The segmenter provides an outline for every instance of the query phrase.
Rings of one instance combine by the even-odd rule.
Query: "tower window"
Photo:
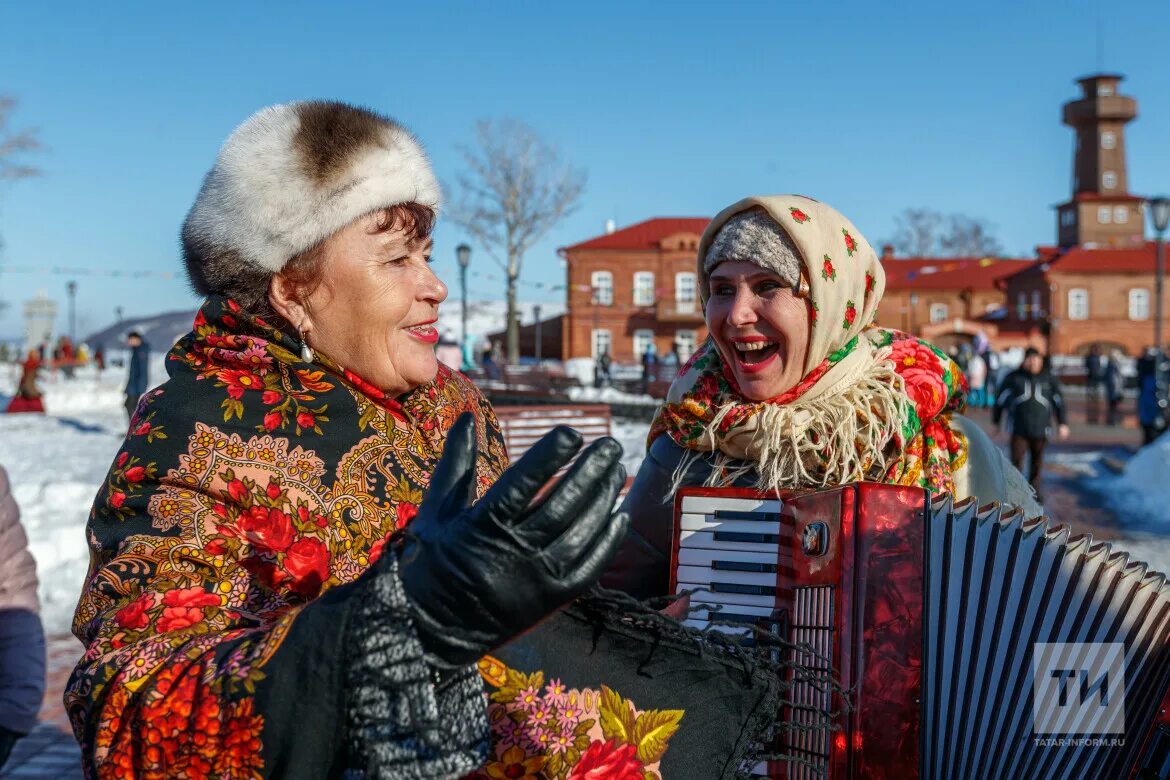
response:
[[[1114,86],[1106,84],[1101,84],[1098,89],[1098,95],[1102,97],[1108,97],[1114,95]]]
[[[1101,224],[1110,224],[1112,221],[1112,208],[1108,206],[1103,206],[1098,208],[1098,222]]]
[[[1115,223],[1120,224],[1124,224],[1128,222],[1128,209],[1124,206],[1117,206],[1114,210],[1113,218]]]
[[[1112,189],[1116,187],[1117,181],[1116,173],[1113,171],[1105,171],[1102,176],[1102,184],[1105,189]]]
[[[1101,134],[1101,147],[1106,150],[1113,150],[1116,146],[1116,134],[1111,131],[1106,131]]]

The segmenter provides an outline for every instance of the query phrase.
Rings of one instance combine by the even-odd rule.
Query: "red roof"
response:
[[[889,258],[882,261],[886,276],[886,290],[893,291],[904,289],[958,289],[991,290],[996,289],[995,280],[1015,273],[1030,264],[1031,260],[964,257],[966,258]]]
[[[604,234],[564,248],[565,251],[588,249],[652,250],[659,249],[659,243],[667,237],[681,233],[692,233],[700,236],[711,219],[704,217],[692,218],[660,217],[646,220],[618,230],[610,234]]]
[[[1077,273],[1153,273],[1155,269],[1156,251],[1154,242],[1147,242],[1132,247],[1118,248],[1112,247],[1090,248],[1082,246],[1073,247],[1050,263],[1049,270],[1054,272]]]

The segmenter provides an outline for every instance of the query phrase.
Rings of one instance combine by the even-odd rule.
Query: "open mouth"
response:
[[[731,346],[735,346],[735,356],[737,361],[745,367],[761,367],[777,356],[781,346],[774,341],[732,341]]]
[[[436,343],[439,339],[439,334],[436,328],[429,324],[421,324],[406,328],[407,332],[420,340],[430,344]]]

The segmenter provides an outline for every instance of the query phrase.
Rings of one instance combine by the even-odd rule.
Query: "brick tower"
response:
[[[1077,80],[1084,93],[1080,98],[1064,103],[1062,121],[1076,132],[1076,146],[1074,157],[1072,199],[1058,206],[1058,245],[1121,246],[1139,244],[1143,239],[1142,199],[1129,193],[1125,147],[1125,125],[1137,116],[1137,104],[1135,99],[1118,94],[1119,75],[1098,74]]]

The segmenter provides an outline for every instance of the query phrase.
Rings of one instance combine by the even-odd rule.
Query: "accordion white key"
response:
[[[671,592],[692,592],[690,625],[701,627],[716,619],[730,629],[757,622],[788,639],[792,663],[831,675],[839,689],[792,678],[773,751],[785,757],[757,766],[757,774],[780,778],[1071,778],[1169,778],[1170,772],[1170,585],[1165,576],[1093,539],[992,504],[981,509],[973,499],[959,504],[917,488],[858,483],[828,490],[778,495],[737,488],[683,488],[676,497]]]

